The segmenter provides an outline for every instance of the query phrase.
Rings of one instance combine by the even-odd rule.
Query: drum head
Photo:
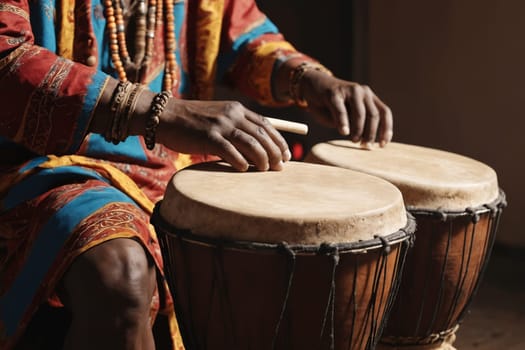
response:
[[[372,239],[375,235],[385,236],[406,227],[407,218],[401,193],[396,187],[384,180],[365,174],[335,167],[295,162],[289,162],[284,165],[284,170],[263,172],[249,171],[244,173],[236,171],[224,163],[204,163],[185,168],[174,175],[168,186],[159,210],[162,218],[168,223],[180,229],[189,229],[195,234],[222,239],[270,243],[311,244],[353,242]]]
[[[496,173],[492,168],[476,160],[452,153],[434,149],[398,143],[390,143],[385,147],[372,150],[365,150],[360,148],[359,144],[344,140],[337,140],[315,145],[307,156],[306,161],[314,163],[327,164],[363,172],[383,178],[394,184],[402,191],[406,207],[429,210],[462,211],[470,207],[475,207],[492,202],[498,198],[499,191]]]

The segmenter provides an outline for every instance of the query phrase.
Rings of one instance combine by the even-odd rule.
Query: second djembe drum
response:
[[[325,164],[356,170],[383,178],[397,186],[402,192],[407,209],[416,219],[417,228],[414,247],[408,254],[399,292],[380,342],[380,349],[452,349],[456,331],[478,287],[492,248],[502,208],[505,204],[504,194],[499,188],[495,171],[483,163],[457,154],[424,147],[395,143],[371,151],[363,149],[357,144],[342,140],[336,140],[315,145],[305,159],[309,162]]]
[[[188,349],[338,349],[371,350],[375,348],[398,285],[399,277],[414,228],[414,221],[405,209],[401,194],[397,188],[384,180],[348,170],[318,165],[288,162],[282,171],[238,173],[223,163],[207,163],[189,167],[175,174],[168,186],[163,201],[157,205],[152,221],[159,235],[167,279],[175,300],[176,312],[184,342]]]

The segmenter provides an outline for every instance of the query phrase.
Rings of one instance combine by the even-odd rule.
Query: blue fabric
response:
[[[7,293],[0,298],[0,318],[5,324],[8,337],[15,333],[27,307],[30,303],[46,274],[50,269],[56,257],[69,235],[82,219],[108,204],[116,202],[122,202],[133,203],[129,198],[114,188],[108,187],[100,187],[90,189],[62,207],[44,226],[33,245],[32,249],[25,264]]]
[[[255,39],[264,34],[274,34],[279,33],[278,29],[273,22],[272,22],[266,17],[265,21],[258,26],[247,32],[239,36],[232,44],[231,51],[227,52],[221,52],[218,58],[218,64],[217,77],[216,77],[218,81],[222,80],[227,71],[231,66],[234,62],[238,55],[246,45]]]
[[[40,1],[30,1],[30,15],[31,24],[36,43],[41,46],[46,48],[55,53],[57,49],[57,41],[54,22],[55,10],[55,0],[42,0]]]
[[[185,13],[185,1],[174,3],[175,32],[176,39],[181,37],[182,25],[184,21]],[[180,79],[179,92],[183,95],[189,93],[189,78],[186,72],[180,69]],[[182,64],[180,53],[180,47],[178,47],[176,51],[176,57],[177,63],[181,68]],[[177,40],[177,44],[180,42]]]
[[[138,136],[130,136],[125,141],[115,145],[106,141],[102,135],[96,134],[90,134],[85,155],[96,158],[104,158],[104,155],[110,154],[113,156],[126,158],[130,160],[134,163],[143,163],[147,161],[147,156],[143,148],[140,140]]]
[[[93,76],[91,84],[88,87],[87,93],[84,99],[84,103],[81,114],[78,119],[76,130],[74,131],[73,138],[73,142],[69,153],[74,153],[80,146],[83,141],[92,116],[93,111],[95,107],[99,97],[105,85],[105,82],[107,78],[106,74],[99,71]]]
[[[40,195],[55,187],[68,183],[80,182],[89,179],[97,179],[109,183],[109,181],[98,173],[96,171],[76,166],[63,166],[49,169],[39,169],[36,173],[29,176],[12,187],[2,201],[2,210],[5,211],[13,208],[20,204]]]

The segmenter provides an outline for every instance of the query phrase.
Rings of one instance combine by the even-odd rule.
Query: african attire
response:
[[[72,0],[0,0],[0,319],[0,349],[10,349],[23,334],[32,317],[43,306],[57,308],[62,306],[55,289],[62,275],[74,258],[91,247],[119,236],[138,239],[151,255],[159,271],[158,288],[151,307],[152,321],[165,323],[164,342],[177,349],[183,348],[174,315],[172,300],[162,275],[162,260],[157,239],[149,220],[154,203],[162,198],[166,183],[177,169],[211,158],[204,155],[179,154],[158,145],[151,151],[146,150],[142,137],[132,136],[118,145],[106,142],[101,135],[87,133],[91,117],[109,76],[116,76],[110,57],[104,8],[101,0],[76,1]],[[227,80],[245,94],[266,105],[283,104],[274,100],[272,92],[272,72],[283,60],[300,55],[278,32],[277,28],[258,9],[252,0],[174,0],[175,30],[177,41],[176,58],[180,68],[180,78],[173,91],[174,96],[208,99],[213,97],[213,87],[216,81]],[[164,53],[162,35],[156,35],[154,56],[144,81],[152,91],[161,91]],[[86,65],[95,58],[95,67]]]

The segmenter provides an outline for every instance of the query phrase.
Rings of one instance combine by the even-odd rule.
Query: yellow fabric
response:
[[[173,344],[175,344],[176,348],[175,350],[184,350],[185,348],[182,337],[179,325],[176,317],[169,317],[169,324],[170,332]],[[175,315],[176,314],[173,303],[167,311],[173,315]],[[165,280],[164,285],[167,290],[169,289],[167,282]]]
[[[272,76],[276,58],[278,57],[280,51],[295,51],[295,48],[289,43],[285,41],[272,41],[270,42],[265,42],[260,44],[253,53],[253,60],[250,64],[250,78],[249,82],[252,86],[251,88],[259,94],[259,103],[266,105],[275,105],[276,103],[273,95],[272,86]]]
[[[75,28],[74,16],[75,4],[75,0],[61,0],[57,7],[59,11],[59,20],[58,27],[59,25],[58,35],[57,50],[58,55],[68,59],[73,59],[73,51]]]
[[[49,156],[49,161],[43,163],[38,166],[41,168],[53,168],[63,166],[82,166],[94,169],[103,174],[117,188],[128,195],[131,198],[144,210],[151,215],[153,211],[154,204],[126,174],[109,164],[95,161],[86,157],[74,155],[68,156]],[[176,350],[184,350],[183,342],[178,323],[175,317],[169,317],[169,326],[173,343],[176,346]],[[136,236],[133,232],[122,232],[118,234],[112,234],[112,238],[128,238]],[[74,254],[77,255],[100,243],[100,241],[93,241]],[[187,162],[191,165],[191,160],[190,155],[182,155],[180,162]],[[149,225],[150,232],[151,236],[157,239],[157,235],[153,226]],[[174,315],[176,310],[171,309]],[[168,288],[166,282],[164,282],[166,288]]]
[[[193,164],[193,160],[191,155],[187,154],[179,153],[177,159],[174,161],[174,165],[176,169],[180,170],[184,168]]]
[[[200,0],[197,13],[197,21],[195,25],[197,31],[198,45],[195,60],[195,78],[196,86],[195,97],[199,99],[208,99],[212,98],[214,92],[213,85],[215,82],[217,59],[219,51],[224,5],[224,0]]]
[[[76,165],[88,167],[96,170],[101,173],[117,188],[128,195],[131,198],[144,210],[151,215],[153,211],[154,204],[127,175],[118,169],[107,163],[95,161],[87,157],[75,155],[61,156],[59,157],[51,155],[48,161],[39,165],[39,168],[53,168],[61,166],[71,166]]]

